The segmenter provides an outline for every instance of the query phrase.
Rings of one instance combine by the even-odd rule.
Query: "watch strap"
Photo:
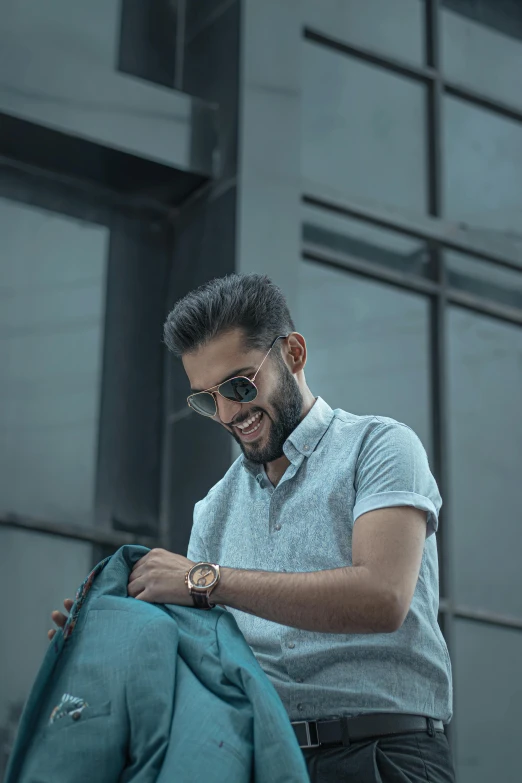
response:
[[[191,593],[195,607],[201,609],[210,609],[214,608],[215,604],[211,604],[208,597],[207,593],[203,593],[194,591],[191,591]]]

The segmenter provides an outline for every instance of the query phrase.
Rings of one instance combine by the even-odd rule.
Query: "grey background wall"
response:
[[[186,553],[194,505],[223,474],[238,453],[229,437],[186,407],[187,383],[180,363],[166,354],[162,341],[162,322],[175,301],[201,282],[234,271],[268,273],[283,289],[310,351],[306,374],[310,388],[333,405],[358,413],[377,412],[409,423],[423,440],[444,498],[439,539],[441,578],[440,623],[449,645],[455,680],[455,716],[449,731],[460,783],[519,780],[517,741],[522,718],[522,619],[518,482],[521,468],[522,308],[522,6],[515,0],[197,0],[106,0],[88,4],[46,0],[37,4],[2,0],[0,21],[0,606],[5,628],[0,649],[0,772],[5,767],[23,703],[46,648],[50,612],[75,590],[95,562],[129,541]]]

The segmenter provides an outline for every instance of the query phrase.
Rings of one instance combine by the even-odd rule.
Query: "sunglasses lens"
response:
[[[222,384],[219,388],[220,394],[227,399],[235,402],[246,403],[250,402],[256,398],[257,394],[257,390],[253,383],[246,378],[234,378]]]
[[[216,412],[216,407],[214,398],[212,394],[203,392],[197,394],[190,398],[191,407],[197,412],[203,415],[214,416]]]

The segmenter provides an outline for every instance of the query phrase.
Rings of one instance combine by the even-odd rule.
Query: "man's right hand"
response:
[[[51,617],[54,623],[59,627],[63,628],[67,622],[68,616],[56,610],[52,612]],[[70,612],[74,602],[72,599],[64,599],[64,606],[68,613]],[[56,632],[55,628],[48,631],[48,637],[51,641]]]

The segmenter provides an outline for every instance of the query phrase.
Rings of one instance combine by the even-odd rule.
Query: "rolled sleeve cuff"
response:
[[[357,518],[366,513],[378,509],[402,506],[411,506],[427,512],[427,537],[436,532],[438,527],[438,516],[437,511],[432,501],[428,498],[422,495],[411,492],[395,491],[372,494],[356,502],[353,512],[353,519],[355,523]]]

